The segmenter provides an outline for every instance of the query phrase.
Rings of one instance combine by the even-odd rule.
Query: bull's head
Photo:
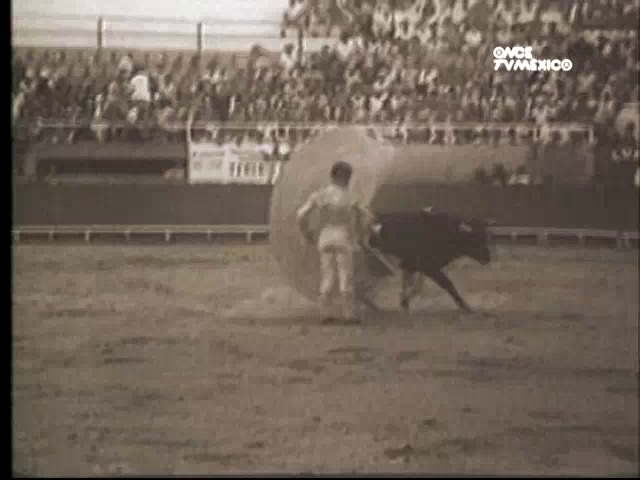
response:
[[[483,265],[487,265],[491,260],[491,252],[489,246],[489,237],[488,233],[489,221],[461,221],[458,225],[458,233],[464,238],[465,254]]]

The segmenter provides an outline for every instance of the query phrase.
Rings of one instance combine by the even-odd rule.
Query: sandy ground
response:
[[[22,246],[14,248],[13,313],[13,459],[15,472],[40,475],[263,473],[394,472],[617,475],[638,472],[638,252],[498,247],[497,260],[487,268],[462,260],[449,269],[452,278],[477,313],[468,317],[458,313],[446,294],[427,281],[424,295],[410,316],[394,311],[395,285],[382,289],[379,300],[390,310],[364,319],[360,326],[323,325],[320,312],[283,286],[267,247],[197,246]]]

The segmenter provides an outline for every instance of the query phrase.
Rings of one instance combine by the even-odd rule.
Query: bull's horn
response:
[[[432,213],[433,206],[423,207],[423,212],[428,213]]]

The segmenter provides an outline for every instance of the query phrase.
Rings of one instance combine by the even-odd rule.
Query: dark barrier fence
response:
[[[444,145],[411,144],[396,146],[393,164],[389,172],[389,182],[404,182],[408,179],[421,182],[467,182],[473,179],[477,169],[483,167],[490,176],[494,164],[500,163],[510,172],[515,171],[518,166],[523,166],[533,173],[535,165],[530,145],[502,145],[498,147],[491,145]]]
[[[13,195],[14,224],[23,226],[36,225],[213,225],[267,224],[271,186],[155,184],[75,184],[15,183]],[[514,186],[502,187],[472,184],[449,184],[415,183],[411,184],[392,184],[382,187],[372,205],[382,211],[398,211],[428,206],[470,217],[493,218],[499,226],[516,226],[605,229],[609,230],[638,231],[638,189],[601,189],[591,186],[556,185],[552,186]]]
[[[65,184],[25,183],[14,186],[14,225],[102,225],[106,224],[135,225],[260,224],[266,223],[271,187],[265,186],[158,184]]]
[[[54,172],[58,174],[85,174],[89,173],[104,174],[112,173],[117,174],[152,174],[160,176],[168,169],[184,167],[187,149],[185,143],[168,145],[140,144],[131,143],[123,144],[100,144],[93,142],[82,142],[74,145],[60,144],[56,145],[46,144],[35,145],[19,162],[23,163],[22,167],[17,170],[24,172],[24,176],[42,178]]]
[[[555,183],[572,184],[587,184],[591,182],[594,172],[594,156],[591,148],[585,141],[581,144],[553,145],[540,145],[529,163],[529,170],[532,175],[532,179],[534,183],[540,183],[546,178],[551,177]]]
[[[374,200],[374,208],[387,211],[397,211],[428,206],[472,218],[493,218],[498,225],[513,226],[603,229],[630,231],[637,231],[639,222],[638,190],[632,188],[607,190],[585,185],[526,186],[522,185],[503,187],[472,184],[435,184],[416,183],[401,185],[388,185],[382,188]]]

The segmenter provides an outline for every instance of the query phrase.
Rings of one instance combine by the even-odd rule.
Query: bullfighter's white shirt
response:
[[[331,184],[326,187],[313,193],[302,207],[298,210],[297,215],[299,220],[312,214],[316,215],[313,222],[319,230],[318,241],[318,249],[322,250],[328,247],[339,247],[353,249],[357,246],[357,210],[349,191],[336,185]]]

